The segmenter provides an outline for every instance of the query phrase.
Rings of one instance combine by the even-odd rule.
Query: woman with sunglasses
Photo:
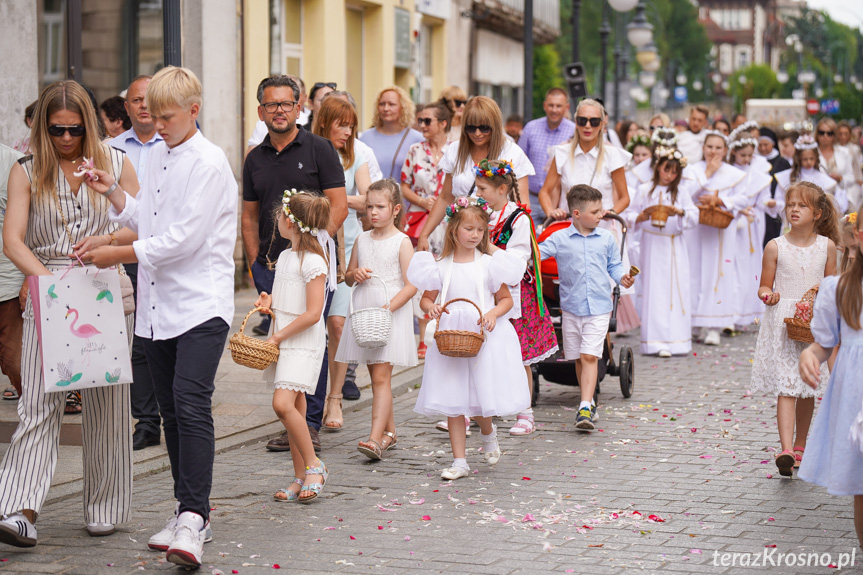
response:
[[[464,128],[458,143],[447,148],[439,164],[445,176],[440,195],[441,201],[435,202],[424,228],[418,240],[417,249],[421,251],[429,251],[429,236],[443,219],[447,206],[453,203],[456,197],[465,196],[474,196],[476,192],[474,166],[484,159],[494,160],[505,159],[513,164],[513,170],[517,176],[519,203],[529,206],[528,176],[535,174],[534,168],[523,151],[507,137],[504,130],[501,112],[496,102],[489,97],[477,96],[470,99],[465,107],[464,118]]]
[[[86,91],[75,81],[61,81],[47,86],[38,99],[32,127],[31,148],[34,153],[15,164],[9,177],[7,211],[3,233],[4,252],[25,275],[51,275],[69,265],[71,252],[111,243],[131,243],[135,234],[109,221],[109,202],[89,188],[79,170],[85,157],[92,160],[96,168],[111,173],[122,188],[134,196],[139,188],[137,176],[123,153],[101,143],[96,111]],[[47,497],[55,469],[65,398],[64,393],[45,393],[40,352],[31,301],[28,296],[24,316],[22,363],[22,393],[18,404],[19,424],[0,466],[0,542],[28,548],[38,543],[34,523]],[[128,521],[132,494],[132,457],[129,385],[112,385],[82,390],[83,400],[84,524],[92,537],[113,534],[115,525]],[[134,316],[126,316],[130,339]]]
[[[848,199],[855,198],[859,201],[859,191],[854,174],[852,158],[846,149],[834,145],[836,141],[836,122],[828,117],[823,117],[816,126],[816,140],[818,144],[819,160],[820,165],[832,179],[837,182],[837,197],[844,194]],[[858,205],[854,204],[848,207],[852,212],[857,210]]]
[[[375,100],[375,111],[373,117],[373,127],[360,134],[360,139],[372,149],[385,178],[391,178],[399,182],[401,171],[410,146],[423,140],[422,134],[412,128],[415,107],[405,90],[398,86],[392,85],[380,91]]]
[[[316,82],[309,93],[308,99],[310,107],[310,112],[307,125],[310,129],[313,126],[315,114],[319,111],[322,103],[326,95],[336,90],[337,86],[336,82]]]
[[[454,142],[459,140],[461,135],[463,122],[463,116],[468,97],[464,90],[457,86],[449,86],[442,91],[439,98],[445,103],[450,110],[452,118],[452,122],[448,136],[448,142]]]

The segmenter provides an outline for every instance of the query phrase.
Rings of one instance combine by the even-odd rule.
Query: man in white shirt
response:
[[[146,105],[146,90],[153,76],[144,75],[134,78],[127,89],[125,106],[133,127],[106,143],[126,153],[134,169],[140,184],[152,150],[163,139],[156,131],[153,120]],[[160,444],[161,428],[161,419],[152,379],[144,350],[143,340],[135,334],[132,349],[133,382],[130,387],[131,407],[132,416],[137,420],[133,437],[133,450],[139,450]],[[123,265],[137,295],[138,263],[131,263]]]
[[[135,333],[142,337],[164,422],[166,443],[171,464],[177,508],[163,530],[149,539],[149,548],[166,552],[167,561],[192,568],[201,566],[203,543],[212,538],[209,520],[215,442],[212,409],[215,376],[234,313],[234,250],[237,234],[238,187],[225,154],[198,131],[195,123],[201,106],[201,83],[190,69],[167,66],[154,76],[147,90],[147,104],[164,142],[154,147],[141,180],[143,185],[136,199],[124,192],[110,174],[97,170],[87,185],[111,201],[110,217],[135,232],[139,238],[130,245],[97,247],[84,257],[102,269],[118,263],[140,262],[140,278]]]
[[[703,105],[697,105],[690,110],[689,123],[689,130],[679,134],[678,141],[678,147],[685,156],[690,165],[703,159],[703,154],[702,150],[705,138],[704,128],[706,127],[709,114],[709,109]]]

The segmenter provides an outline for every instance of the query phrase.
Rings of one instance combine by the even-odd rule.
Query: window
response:
[[[302,0],[285,0],[282,16],[284,24],[283,51],[282,55],[284,63],[283,73],[293,75],[298,77],[302,77],[302,58],[303,52],[302,43],[303,39],[302,34],[302,18],[303,14]]]
[[[433,36],[433,28],[428,24],[423,22],[419,36],[419,102],[431,102],[434,100],[433,91],[433,58],[434,58],[432,42]]]
[[[733,72],[733,50],[731,45],[727,44],[721,44],[719,51],[720,56],[719,61],[719,71],[723,74],[727,75]]]
[[[66,56],[65,44],[66,40],[65,33],[65,19],[66,5],[65,0],[44,0],[41,21],[41,37],[39,43],[41,61],[41,84],[46,85],[65,78]]]

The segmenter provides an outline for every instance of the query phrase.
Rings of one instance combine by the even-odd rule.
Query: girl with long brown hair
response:
[[[750,385],[752,392],[777,395],[777,420],[781,451],[774,460],[781,475],[791,476],[793,467],[799,466],[806,444],[816,396],[820,389],[812,389],[800,378],[796,362],[805,345],[788,337],[784,318],[796,317],[806,320],[811,319],[812,309],[802,309],[797,305],[809,289],[817,287],[823,278],[836,274],[837,215],[831,200],[820,188],[808,182],[801,182],[792,186],[786,197],[785,217],[791,227],[789,232],[769,242],[765,249],[758,297],[768,306],[759,329]],[[826,380],[827,373],[825,368],[821,373],[821,384]]]
[[[139,188],[137,176],[123,153],[101,143],[95,108],[85,90],[73,80],[47,85],[38,99],[32,125],[31,149],[34,155],[23,158],[13,168],[9,177],[7,210],[3,232],[4,253],[26,275],[49,275],[69,265],[73,250],[82,255],[90,248],[116,242],[129,243],[136,237],[130,230],[120,231],[109,219],[109,202],[92,190],[79,170],[87,159],[98,169],[111,173],[132,196]],[[37,534],[33,524],[46,499],[55,468],[65,393],[45,393],[42,365],[31,302],[29,297],[25,308],[22,362],[22,394],[18,404],[20,422],[0,467],[0,541],[17,546],[36,546]],[[114,385],[83,390],[84,507],[87,530],[93,536],[113,534],[115,524],[128,521],[132,490],[132,472],[129,385]],[[133,315],[126,316],[131,338]]]
[[[800,376],[812,389],[817,389],[822,380],[823,371],[820,367],[838,346],[838,353],[817,414],[813,423],[809,443],[810,455],[805,457],[800,467],[799,477],[827,488],[831,495],[854,495],[854,523],[859,543],[863,544],[863,432],[863,415],[859,409],[863,400],[863,388],[860,384],[859,367],[863,361],[863,275],[863,258],[858,241],[853,262],[839,277],[827,277],[821,283],[815,305],[811,329],[815,342],[801,353],[799,361]],[[863,238],[863,225],[858,217],[854,234]]]

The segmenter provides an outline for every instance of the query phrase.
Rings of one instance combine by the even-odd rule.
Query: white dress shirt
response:
[[[684,155],[690,166],[703,159],[703,147],[706,136],[705,130],[702,130],[696,134],[689,131],[684,131],[678,135],[678,148]]]
[[[132,244],[139,263],[136,335],[155,340],[167,340],[178,336],[214,317],[221,318],[230,325],[234,312],[234,249],[237,237],[238,186],[224,152],[197,131],[192,138],[170,150],[162,141],[151,150],[149,163],[141,178],[141,189],[136,199],[126,194],[126,206],[119,215],[112,205],[110,212],[111,219],[137,232],[139,239]]]
[[[131,164],[134,169],[139,182],[142,180],[142,175],[146,168],[149,158],[150,152],[157,143],[162,141],[162,137],[156,131],[148,142],[143,143],[138,136],[133,127],[114,138],[106,141],[107,144],[124,152],[129,159]]]

